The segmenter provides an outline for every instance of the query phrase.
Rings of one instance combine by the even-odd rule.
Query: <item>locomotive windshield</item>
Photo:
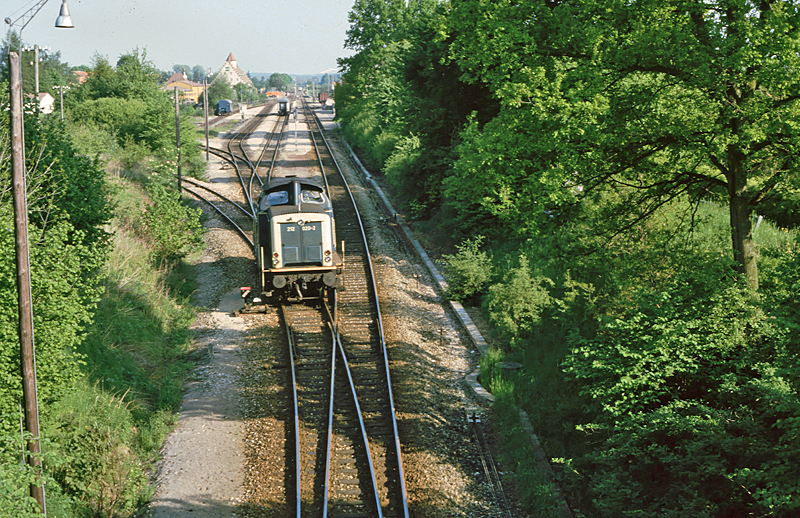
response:
[[[302,203],[307,203],[322,204],[325,202],[323,194],[321,191],[302,189],[300,198]]]
[[[261,210],[266,210],[270,206],[280,205],[284,205],[289,203],[289,195],[288,191],[283,190],[281,191],[274,191],[269,193],[264,197],[262,199],[262,205]]]

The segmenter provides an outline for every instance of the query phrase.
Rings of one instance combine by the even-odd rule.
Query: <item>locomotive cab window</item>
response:
[[[303,189],[300,196],[302,203],[306,203],[323,204],[325,201],[323,193],[320,191],[313,190]]]
[[[289,195],[288,191],[276,191],[268,193],[267,196],[262,199],[262,210],[266,210],[270,206],[280,205],[284,205],[289,204]]]

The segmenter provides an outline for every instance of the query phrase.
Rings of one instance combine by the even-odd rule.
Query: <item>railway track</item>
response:
[[[289,117],[262,112],[250,126],[241,128],[226,149],[209,149],[233,165],[240,194],[226,196],[204,183],[185,178],[184,189],[209,204],[234,226],[251,249],[252,203],[262,185],[273,176],[314,174],[324,178],[336,215],[336,239],[346,242],[346,289],[339,292],[328,309],[322,301],[278,307],[277,315],[284,328],[279,339],[274,332],[270,343],[277,351],[273,369],[282,376],[280,395],[272,394],[272,403],[281,408],[278,416],[286,447],[274,453],[283,465],[278,490],[285,500],[279,507],[269,503],[270,514],[280,508],[279,516],[350,518],[369,517],[409,517],[407,495],[382,321],[369,249],[355,202],[314,113],[304,108],[298,112],[297,121],[305,147],[312,147],[318,163],[312,174],[307,152],[300,160],[292,152]],[[496,506],[493,515],[511,518],[510,508],[479,419],[468,419],[486,486]],[[304,163],[303,168],[292,169],[294,160]]]
[[[281,306],[280,314],[285,327],[286,342],[282,347],[286,352],[288,368],[285,401],[293,401],[294,413],[290,421],[294,440],[285,453],[287,509],[293,507],[297,516],[319,516],[336,518],[383,517],[408,517],[408,507],[386,349],[369,249],[354,200],[313,115],[304,104],[297,122],[307,127],[306,136],[315,148],[319,163],[319,175],[327,180],[329,194],[334,204],[337,237],[347,243],[346,290],[335,297],[331,309],[321,303]],[[273,176],[288,118],[283,116],[260,146],[258,159],[251,160],[248,140],[269,114],[262,112],[252,124],[241,129],[228,145],[227,155],[219,149],[214,151],[234,164],[245,201],[243,205],[225,197],[215,202],[204,199],[221,214],[235,205],[251,219],[255,182]],[[185,189],[199,198],[200,185],[195,182]],[[252,240],[239,228],[240,235],[252,246]]]

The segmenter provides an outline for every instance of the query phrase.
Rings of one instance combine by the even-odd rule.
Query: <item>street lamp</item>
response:
[[[18,333],[20,344],[20,359],[23,382],[23,399],[26,431],[30,433],[32,438],[27,445],[29,453],[27,460],[29,465],[38,473],[41,469],[38,408],[36,381],[31,283],[27,223],[27,203],[25,173],[24,131],[23,127],[20,56],[15,52],[9,52],[10,133],[11,137],[12,179],[17,277],[18,306],[19,318]],[[20,46],[22,42],[22,31],[48,0],[38,0],[34,5],[15,20],[9,17],[4,20],[10,27],[21,21],[20,31]],[[30,484],[30,495],[38,502],[42,514],[46,515],[46,509],[44,488],[41,482],[37,481]],[[65,0],[62,1],[61,14],[56,21],[55,27],[66,28],[73,28]]]

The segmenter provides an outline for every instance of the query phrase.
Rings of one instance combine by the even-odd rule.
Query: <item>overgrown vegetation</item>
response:
[[[523,407],[531,417],[578,517],[648,516],[796,516],[800,509],[800,492],[795,473],[800,417],[798,262],[797,208],[800,82],[791,71],[797,69],[800,13],[792,3],[713,2],[523,2],[358,0],[352,9],[347,44],[355,54],[341,61],[344,83],[336,89],[337,112],[345,134],[377,174],[381,172],[401,196],[408,214],[435,235],[428,241],[462,243],[445,253],[450,296],[481,307],[492,324],[499,348],[482,364],[482,378],[497,398],[496,410],[510,448],[523,448],[512,404]],[[493,367],[500,357],[523,363],[522,373],[509,380]],[[528,496],[548,494],[536,475],[516,477]],[[521,474],[532,473],[517,449],[506,460]],[[553,506],[530,496],[537,511]]]
[[[199,211],[186,207],[174,190],[175,148],[174,108],[159,89],[151,64],[134,52],[121,58],[114,69],[100,58],[86,90],[73,89],[66,124],[51,115],[25,116],[28,179],[29,231],[41,435],[48,513],[62,518],[132,516],[152,494],[146,474],[174,421],[182,396],[182,385],[191,366],[187,354],[191,341],[190,323],[194,320],[192,271],[184,260],[202,241]],[[0,120],[0,276],[0,517],[38,516],[35,502],[27,496],[29,483],[38,475],[21,462],[20,412],[21,390],[11,195],[8,111],[1,111]],[[196,146],[184,146],[185,170],[202,166]],[[0,107],[8,104],[8,84],[0,85]],[[183,136],[193,141],[194,131],[189,124]]]

